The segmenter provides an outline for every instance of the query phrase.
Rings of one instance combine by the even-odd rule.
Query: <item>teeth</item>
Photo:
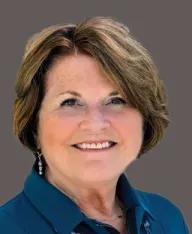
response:
[[[112,142],[105,142],[103,143],[97,143],[99,144],[94,143],[88,144],[90,143],[77,144],[78,149],[79,148],[86,149],[98,149],[107,148],[111,146],[112,144]]]

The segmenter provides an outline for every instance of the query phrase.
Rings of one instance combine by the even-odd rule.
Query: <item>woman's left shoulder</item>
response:
[[[159,194],[154,193],[150,192],[146,192],[139,190],[136,189],[137,194],[139,195],[140,199],[144,205],[150,209],[157,218],[157,219],[161,221],[161,223],[165,225],[165,226],[169,226],[172,221],[173,221],[174,225],[177,225],[184,228],[186,234],[190,233],[189,232],[189,230],[183,214],[178,206],[171,201],[167,198]]]
[[[172,213],[172,212],[181,213],[181,212],[178,206],[172,202],[172,201],[165,197],[159,194],[155,193],[138,190],[136,190],[136,191],[140,198],[142,202],[146,204],[148,206],[155,211],[157,209],[160,213],[160,211],[165,212],[165,207],[167,213],[168,211]]]

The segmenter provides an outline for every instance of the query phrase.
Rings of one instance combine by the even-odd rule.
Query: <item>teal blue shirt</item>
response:
[[[96,233],[105,234],[110,233],[119,234],[119,232],[113,227],[109,225],[87,217],[83,214],[77,205],[66,195],[61,192],[44,178],[37,173],[34,166],[25,181],[23,190],[18,195],[11,199],[0,207],[0,234],[52,234],[56,233],[65,234],[73,234],[78,233],[87,234]],[[156,194],[144,192],[133,188],[129,182],[124,172],[119,178],[117,185],[117,195],[123,204],[126,210],[126,215],[127,229],[130,234],[189,234],[189,230],[181,212],[177,206],[171,203],[168,199]]]

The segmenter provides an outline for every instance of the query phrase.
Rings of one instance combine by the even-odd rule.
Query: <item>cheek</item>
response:
[[[133,110],[133,111],[125,113],[117,118],[116,120],[116,124],[118,131],[122,138],[122,141],[128,146],[132,146],[128,148],[131,149],[135,152],[136,151],[140,148],[142,141],[142,137],[143,133],[142,130],[143,120],[141,114],[135,110]]]
[[[58,116],[54,116],[49,113],[42,113],[39,117],[39,133],[38,131],[41,146],[47,148],[54,148],[67,143],[67,140],[70,140],[70,137],[74,131],[76,125],[72,119],[73,118],[66,118],[64,119]]]
[[[134,118],[136,119],[127,119],[127,121],[123,123],[122,121],[121,125],[121,129],[122,133],[126,138],[127,136],[127,140],[137,141],[141,138],[142,134],[142,122],[138,119]]]

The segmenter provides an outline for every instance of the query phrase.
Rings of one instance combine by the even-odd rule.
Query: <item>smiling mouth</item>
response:
[[[104,148],[98,149],[100,148],[97,149],[93,148],[95,149],[88,148],[90,149],[86,148],[87,149],[80,148],[75,145],[72,146],[78,150],[82,151],[83,152],[104,152],[109,150],[115,147],[117,143],[113,143],[111,146]]]

